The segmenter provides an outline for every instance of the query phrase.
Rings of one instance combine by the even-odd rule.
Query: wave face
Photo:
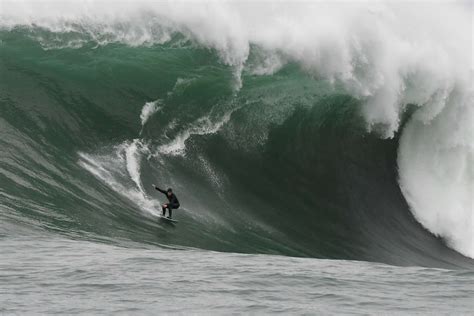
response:
[[[471,266],[474,255],[473,177],[474,143],[471,73],[470,9],[460,4],[394,6],[390,5],[262,4],[154,4],[142,1],[131,3],[92,3],[2,2],[0,21],[0,129],[1,133],[0,204],[3,232],[17,231],[21,227],[51,230],[68,236],[118,243],[128,239],[146,244],[179,245],[213,250],[378,261],[402,265],[445,266]],[[173,227],[155,221],[163,198],[151,187],[152,183],[173,187],[184,208],[175,212],[180,224]]]

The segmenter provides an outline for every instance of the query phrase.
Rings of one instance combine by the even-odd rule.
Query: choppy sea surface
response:
[[[263,255],[238,254],[186,249],[180,249],[120,247],[111,245],[46,236],[32,237],[0,238],[2,257],[0,264],[1,302],[0,313],[5,314],[154,314],[158,313],[173,314],[314,314],[322,315],[345,314],[403,314],[470,315],[474,307],[474,272],[415,267],[398,267],[375,263],[338,260],[326,260]]]

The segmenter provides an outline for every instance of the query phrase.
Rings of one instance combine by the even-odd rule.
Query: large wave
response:
[[[1,174],[11,182],[34,191],[35,185],[25,179],[29,163],[16,161],[25,151],[44,158],[44,175],[34,175],[50,186],[48,197],[56,190],[70,196],[75,190],[55,178],[76,175],[92,186],[80,170],[88,170],[108,188],[86,190],[98,201],[88,203],[95,209],[106,209],[112,213],[110,202],[91,191],[100,190],[110,199],[115,193],[153,215],[159,205],[149,189],[153,177],[172,184],[188,199],[188,215],[199,227],[227,227],[226,239],[213,228],[207,228],[205,239],[192,230],[173,243],[216,249],[244,251],[274,251],[291,254],[429,264],[434,251],[442,258],[437,238],[428,237],[405,213],[405,199],[417,221],[464,256],[474,257],[473,176],[473,116],[472,101],[471,8],[461,3],[429,4],[287,4],[189,3],[117,2],[2,2],[1,24],[2,40],[2,119],[4,132],[29,142],[28,152],[12,139],[3,140],[10,153]],[[47,159],[67,149],[75,153],[66,165],[48,165]],[[55,202],[37,197],[34,205],[55,209]],[[245,235],[254,237],[252,246],[236,232],[245,227]],[[35,126],[42,136],[33,136],[27,125]],[[55,130],[69,135],[59,142]],[[287,215],[297,218],[288,222]],[[282,200],[280,190],[287,192]]]

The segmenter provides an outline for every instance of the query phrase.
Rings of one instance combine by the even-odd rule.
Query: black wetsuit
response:
[[[165,216],[166,212],[166,209],[168,209],[169,213],[169,218],[173,217],[172,216],[172,209],[178,209],[180,206],[179,202],[175,194],[173,193],[169,196],[167,193],[167,191],[161,189],[155,186],[155,189],[164,194],[165,194],[168,199],[169,203],[165,204],[166,205],[162,207],[162,216]]]

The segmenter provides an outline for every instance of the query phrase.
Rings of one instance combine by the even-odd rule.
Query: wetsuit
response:
[[[168,209],[169,213],[169,218],[173,217],[172,216],[172,209],[178,209],[180,206],[179,202],[175,194],[173,193],[169,196],[167,193],[167,191],[161,189],[155,186],[155,189],[164,194],[165,194],[168,199],[169,203],[165,204],[162,208],[162,216],[165,216],[166,212],[166,209]]]

